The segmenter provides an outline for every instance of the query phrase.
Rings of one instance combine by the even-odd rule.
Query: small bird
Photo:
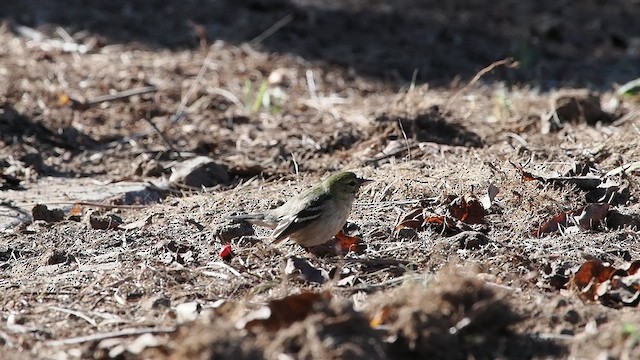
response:
[[[371,181],[357,177],[353,172],[342,171],[333,174],[319,184],[292,198],[279,207],[261,213],[233,216],[232,219],[245,220],[253,224],[273,229],[271,236],[276,244],[288,238],[304,247],[309,247],[319,245],[328,241],[342,229],[349,215],[358,190],[362,185]]]

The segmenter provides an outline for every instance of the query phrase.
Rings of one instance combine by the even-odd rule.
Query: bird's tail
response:
[[[275,226],[273,223],[269,222],[265,219],[265,213],[256,213],[254,214],[243,214],[230,216],[229,218],[233,220],[247,221],[252,224],[269,228],[273,229]]]

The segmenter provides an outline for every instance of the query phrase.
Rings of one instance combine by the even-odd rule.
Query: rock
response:
[[[104,230],[111,229],[117,229],[123,224],[123,220],[119,216],[112,214],[107,214],[103,215],[99,212],[94,210],[87,213],[85,217],[86,221],[92,229]]]
[[[172,169],[172,173],[169,180],[172,184],[189,186],[198,188],[205,187],[211,187],[218,184],[226,184],[231,180],[226,166],[218,164],[211,158],[204,156],[199,156],[176,164]]]

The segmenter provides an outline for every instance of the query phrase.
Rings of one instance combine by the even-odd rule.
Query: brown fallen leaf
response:
[[[604,220],[608,212],[610,205],[606,203],[602,204],[592,203],[581,209],[557,214],[540,226],[537,230],[533,231],[532,235],[538,237],[544,234],[548,234],[553,233],[570,226],[576,225],[586,230],[595,228]]]
[[[592,301],[597,300],[597,292],[598,288],[603,282],[607,281],[616,270],[615,268],[604,264],[600,260],[594,259],[583,263],[573,277],[573,283],[579,291],[581,296],[585,299]]]
[[[396,233],[405,228],[408,228],[416,230],[420,229],[424,223],[424,220],[416,219],[409,219],[411,220],[406,220],[396,225],[394,229]]]
[[[640,272],[638,272],[640,265],[640,260],[636,260],[631,263],[627,270],[619,269],[603,263],[599,260],[595,259],[584,262],[573,276],[572,282],[582,298],[589,301],[597,301],[606,306],[614,307],[629,306],[637,306],[640,302]]]
[[[69,212],[69,216],[72,217],[81,217],[83,213],[82,205],[78,203],[75,203]]]
[[[454,200],[449,206],[448,210],[453,217],[467,224],[485,224],[486,222],[484,218],[487,213],[481,202],[474,196],[469,196],[467,197],[460,197]]]
[[[269,331],[276,331],[281,328],[287,327],[295,322],[304,320],[308,316],[321,304],[326,304],[331,298],[330,293],[326,292],[317,293],[309,292],[302,293],[288,296],[284,298],[270,301],[267,305],[249,313],[248,315],[235,326],[249,330],[253,330],[262,327]]]
[[[329,280],[329,275],[327,271],[321,268],[317,268],[313,266],[305,259],[294,256],[288,259],[284,272],[291,278],[295,278],[314,283],[323,284]]]
[[[370,326],[374,329],[376,329],[387,324],[389,322],[390,318],[392,312],[390,307],[388,306],[384,306],[375,313],[370,321]]]
[[[342,230],[337,234],[335,235],[336,241],[336,246],[338,251],[342,253],[354,252],[355,253],[362,253],[366,249],[366,245],[363,240],[363,239],[357,236],[347,236]]]
[[[430,216],[424,219],[424,224],[427,226],[434,226],[439,227],[440,231],[445,231],[452,230],[456,228],[456,220],[450,217],[441,215],[439,216]]]
[[[640,267],[640,260],[636,260],[632,262],[627,270],[627,273],[630,275],[635,275],[639,273]]]

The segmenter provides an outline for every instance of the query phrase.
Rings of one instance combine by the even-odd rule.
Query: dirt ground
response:
[[[640,97],[620,86],[640,77],[640,4],[636,1],[451,1],[380,0],[116,1],[105,2],[26,0],[0,3],[0,215],[25,216],[29,221],[0,231],[0,341],[5,359],[425,359],[535,358],[640,359],[639,277],[633,260],[640,260]],[[361,189],[344,232],[360,240],[349,252],[335,242],[314,250],[291,243],[270,244],[266,230],[228,219],[230,215],[272,208],[337,170],[345,168],[375,181]],[[125,181],[146,185],[146,191],[124,194],[101,204],[51,201],[47,209],[9,200],[9,194],[60,192],[88,183],[98,186]],[[199,155],[208,157],[208,168],[193,178],[174,179],[171,174]],[[584,276],[587,263],[604,272]],[[231,256],[220,253],[226,244],[231,246]]]

